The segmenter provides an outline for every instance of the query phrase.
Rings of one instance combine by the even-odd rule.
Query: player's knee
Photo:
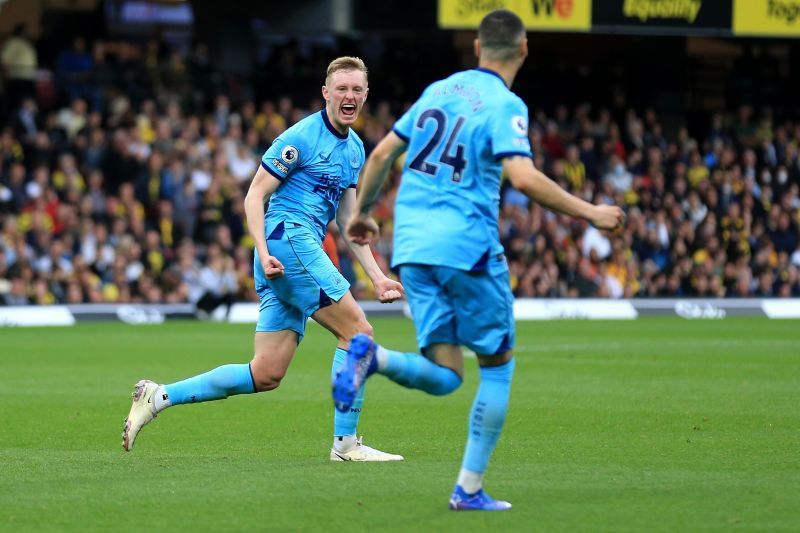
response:
[[[285,370],[276,369],[253,364],[251,366],[252,376],[255,388],[257,392],[271,391],[279,387],[283,378],[285,375]]]
[[[282,375],[270,374],[263,374],[258,376],[253,376],[256,390],[259,392],[271,391],[279,387],[283,377]]]
[[[367,321],[365,317],[363,317],[357,321],[356,325],[356,329],[357,329],[356,333],[362,333],[372,337],[374,336],[374,330],[371,324]]]
[[[364,315],[363,316],[353,318],[343,330],[337,334],[339,341],[345,345],[349,344],[349,343],[356,334],[363,333],[373,338],[374,332],[373,328]]]

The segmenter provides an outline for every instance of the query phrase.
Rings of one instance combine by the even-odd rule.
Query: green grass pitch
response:
[[[516,373],[506,428],[484,482],[490,494],[512,501],[514,508],[507,513],[453,513],[446,504],[458,470],[465,438],[467,414],[477,382],[476,361],[467,360],[467,378],[462,388],[447,398],[434,398],[393,385],[380,376],[370,381],[360,428],[367,444],[405,455],[406,461],[395,464],[331,463],[328,459],[332,418],[328,371],[334,343],[329,333],[312,324],[283,385],[274,392],[170,409],[142,431],[132,453],[121,451],[120,434],[134,382],[144,377],[167,383],[226,363],[248,361],[252,347],[252,327],[186,322],[158,326],[82,325],[71,328],[0,329],[0,531],[307,531],[330,530],[387,531],[595,531],[800,530],[800,322],[746,318],[706,321],[654,318],[628,322],[530,322],[518,324]],[[404,319],[375,319],[376,334],[385,345],[410,350],[415,346],[412,324]]]

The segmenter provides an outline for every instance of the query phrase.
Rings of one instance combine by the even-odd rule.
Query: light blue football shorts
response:
[[[254,258],[254,272],[255,288],[260,300],[259,315],[256,332],[291,330],[297,333],[299,343],[303,338],[307,319],[319,309],[330,305],[331,301],[339,301],[349,289],[349,284],[327,256],[312,230],[294,222],[281,222],[267,237],[268,252],[278,259],[285,268],[284,275],[271,280],[266,278],[257,253]]]
[[[444,266],[405,264],[400,267],[401,279],[410,307],[417,334],[418,347],[423,350],[435,343],[464,345],[479,355],[492,355],[503,354],[513,347],[515,338],[513,312],[513,296],[510,289],[508,265],[502,254],[489,260],[486,270],[466,271]]]

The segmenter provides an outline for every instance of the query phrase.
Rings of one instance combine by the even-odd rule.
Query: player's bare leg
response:
[[[256,332],[254,342],[254,355],[250,364],[235,364],[218,367],[208,372],[168,385],[160,385],[148,380],[140,380],[134,388],[132,405],[129,413],[124,422],[122,437],[122,447],[127,451],[131,450],[141,429],[155,418],[159,412],[173,405],[218,400],[233,395],[268,391],[277,388],[285,375],[297,347],[297,334],[289,329],[273,332]]]
[[[298,344],[297,333],[290,330],[283,330],[272,332],[256,332],[254,339],[254,356],[250,364],[254,384],[257,392],[273,390],[279,386],[286,373],[296,351]]]

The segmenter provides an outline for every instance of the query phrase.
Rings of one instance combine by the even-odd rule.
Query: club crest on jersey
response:
[[[521,135],[527,135],[528,131],[528,122],[526,117],[520,115],[512,117],[511,122],[512,127],[514,131]]]
[[[291,145],[287,145],[282,149],[280,157],[286,163],[290,165],[295,163],[299,157],[299,153],[296,147]]]

